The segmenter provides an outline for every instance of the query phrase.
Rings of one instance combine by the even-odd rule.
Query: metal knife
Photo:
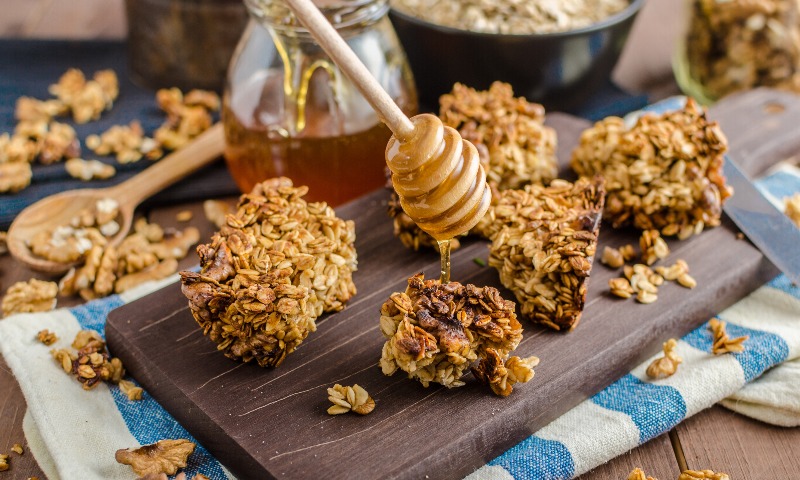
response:
[[[727,182],[734,190],[734,194],[724,202],[723,210],[759,250],[794,283],[800,285],[800,231],[791,220],[774,206],[756,187],[727,154],[723,168]]]

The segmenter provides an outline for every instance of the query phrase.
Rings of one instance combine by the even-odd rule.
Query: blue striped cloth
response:
[[[686,418],[735,393],[769,369],[800,356],[800,291],[782,275],[720,314],[731,336],[749,335],[743,353],[718,356],[710,355],[712,336],[704,324],[679,341],[677,352],[684,360],[675,376],[652,382],[644,374],[648,361],[469,476],[470,480],[505,479],[527,480],[568,479],[583,473],[668,431]],[[105,319],[111,310],[170,283],[174,278],[73,308],[38,314],[22,314],[0,321],[0,350],[17,378],[28,403],[24,427],[31,450],[49,478],[114,479],[132,478],[129,468],[112,462],[114,451],[167,438],[192,438],[146,391],[141,402],[130,402],[117,386],[102,385],[88,393],[79,388],[73,379],[54,367],[47,348],[35,340],[36,331],[46,328],[59,333],[60,341],[51,348],[66,348],[79,329],[92,329],[104,335]],[[218,480],[232,477],[209,452],[199,445],[186,468],[187,477],[201,473]],[[762,187],[774,193],[777,199],[800,190],[800,176],[793,172],[779,172],[759,182]]]

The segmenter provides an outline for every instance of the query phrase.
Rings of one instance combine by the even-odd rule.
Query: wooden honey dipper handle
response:
[[[382,87],[311,0],[285,0],[292,11],[323,49],[359,90],[383,121],[400,141],[408,141],[413,136],[414,125]]]

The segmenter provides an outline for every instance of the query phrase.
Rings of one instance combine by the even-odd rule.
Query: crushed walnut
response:
[[[643,231],[639,241],[643,263],[649,266],[661,259],[666,258],[670,251],[668,246],[664,239],[661,236],[658,230],[652,229]]]
[[[372,412],[375,407],[375,402],[365,389],[357,384],[350,386],[343,386],[339,384],[335,384],[334,386],[327,389],[328,399],[334,404],[328,408],[327,413],[331,415],[337,415],[346,413],[350,411],[362,415],[366,415]]]
[[[80,330],[71,345],[74,350],[66,349],[53,349],[50,353],[54,360],[61,366],[65,373],[75,375],[76,379],[80,382],[85,390],[90,390],[97,386],[101,381],[117,384],[121,382],[125,372],[122,362],[117,358],[110,357],[105,342],[97,332],[92,330]]]
[[[632,470],[626,480],[658,480],[653,477],[647,476],[642,469],[637,467]]]
[[[100,135],[94,134],[86,137],[86,146],[98,155],[107,155],[114,154],[118,162],[122,164],[137,162],[145,156],[153,161],[164,155],[153,138],[146,137],[139,121],[133,120],[127,125],[114,125]]]
[[[32,172],[30,164],[26,162],[15,162],[11,163],[0,163],[0,193],[14,193],[27,188],[30,184],[32,176]]]
[[[478,379],[489,385],[496,394],[505,396],[511,393],[514,382],[530,380],[535,362],[506,359],[522,340],[522,328],[514,312],[514,302],[503,299],[498,290],[491,287],[482,288],[453,282],[443,285],[434,280],[425,281],[422,273],[409,278],[406,291],[393,293],[381,308],[380,329],[386,339],[379,364],[385,375],[392,375],[399,370],[406,372],[409,378],[419,381],[426,387],[431,383],[438,383],[449,388],[465,385],[462,376],[478,357],[486,360],[473,371]]]
[[[115,454],[115,458],[118,463],[130,466],[136,475],[140,476],[164,474],[175,475],[178,469],[186,467],[188,457],[194,452],[196,445],[191,441],[184,439],[165,439],[152,444],[133,449],[119,449]]]
[[[354,222],[339,219],[331,207],[324,202],[308,203],[302,198],[308,191],[308,187],[294,187],[290,179],[281,177],[268,180],[255,186],[252,192],[241,196],[236,212],[227,216],[225,225],[212,237],[211,242],[197,247],[202,269],[198,272],[181,272],[182,288],[194,317],[205,333],[227,357],[248,362],[254,360],[263,367],[280,365],[288,354],[295,350],[310,333],[316,330],[316,319],[324,312],[339,311],[357,291],[351,277],[357,266]]]
[[[739,353],[745,350],[743,343],[750,337],[748,336],[744,336],[730,339],[726,331],[726,322],[722,321],[717,318],[712,318],[709,322],[709,328],[712,332],[713,337],[712,348],[713,355],[719,355],[727,353]]]
[[[97,179],[102,180],[108,179],[112,177],[116,174],[116,170],[113,166],[97,160],[86,160],[78,158],[72,158],[66,161],[65,166],[66,171],[71,177],[85,181],[89,181]]]
[[[712,470],[705,469],[703,470],[686,470],[682,472],[678,479],[679,480],[730,480],[730,476],[722,472],[716,473]]]
[[[664,236],[677,235],[681,240],[700,233],[706,227],[719,226],[723,201],[732,194],[732,189],[726,185],[722,170],[727,141],[716,122],[709,122],[703,109],[690,98],[683,109],[658,116],[650,114],[642,115],[632,128],[626,128],[623,118],[608,117],[582,133],[580,144],[573,152],[571,166],[580,175],[603,174],[608,195],[603,215],[615,228],[630,224],[642,230],[657,229]]]
[[[26,282],[22,281],[14,284],[7,290],[5,295],[2,300],[1,308],[4,316],[9,316],[16,313],[21,313],[42,312],[49,311],[55,308],[57,302],[56,297],[58,293],[58,287],[56,283],[35,279],[31,279]]]
[[[603,204],[604,193],[601,179],[580,178],[575,184],[562,180],[554,180],[549,187],[530,185],[523,190],[502,191],[497,201],[474,229],[491,240],[489,264],[499,270],[501,282],[516,295],[522,316],[557,330],[570,330],[576,327],[580,319],[587,291],[587,284],[597,245],[597,236]]]
[[[656,359],[647,367],[646,374],[653,379],[660,379],[668,377],[674,374],[677,370],[679,364],[682,363],[682,359],[678,356],[676,351],[677,345],[677,341],[674,339],[670,339],[663,344],[663,350],[664,356]]]
[[[120,389],[125,396],[131,401],[138,401],[142,399],[143,392],[142,388],[137,386],[132,382],[125,380],[120,380],[119,385]]]
[[[159,107],[167,113],[167,121],[155,131],[154,137],[158,144],[169,150],[175,150],[184,146],[192,139],[210,127],[212,123],[211,111],[218,110],[220,105],[219,97],[213,92],[197,90],[192,90],[185,95],[177,88],[159,90],[155,96]]]
[[[469,31],[498,34],[532,34],[560,32],[583,28],[600,21],[625,9],[630,3],[626,0],[562,0],[547,2],[527,2],[516,0],[468,0],[450,1],[428,0],[392,0],[392,6],[404,13],[438,25]]]
[[[42,343],[47,346],[49,346],[56,342],[59,338],[54,333],[46,329],[43,329],[38,332],[36,337],[38,341]]]
[[[82,71],[72,68],[63,74],[57,83],[50,86],[49,92],[57,98],[72,114],[74,121],[79,124],[86,123],[93,120],[97,120],[102,112],[111,108],[119,93],[118,79],[112,70],[103,70],[96,72],[91,80],[87,80]]]
[[[784,199],[785,204],[785,208],[784,212],[800,229],[800,193],[797,193],[792,196]]]

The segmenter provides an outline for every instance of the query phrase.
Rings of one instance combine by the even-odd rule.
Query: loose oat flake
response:
[[[39,341],[45,345],[50,346],[58,340],[57,336],[52,332],[46,329],[45,329],[38,332],[36,337],[38,341]]]

